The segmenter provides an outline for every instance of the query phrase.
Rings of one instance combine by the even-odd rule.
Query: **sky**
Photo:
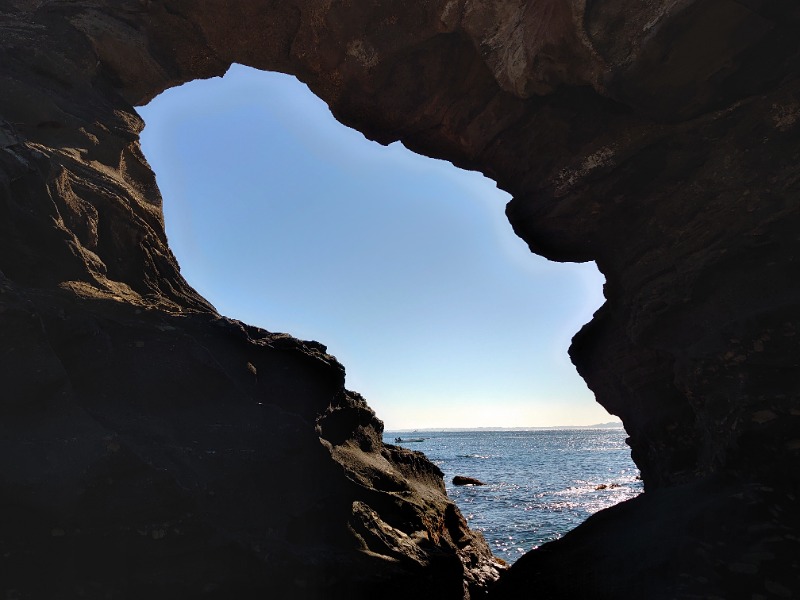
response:
[[[347,368],[346,387],[362,394],[389,430],[424,428],[527,427],[592,424],[616,420],[598,405],[566,355],[571,337],[602,303],[602,277],[593,263],[562,265],[535,255],[514,234],[503,213],[510,196],[481,174],[457,169],[451,163],[414,154],[399,143],[383,146],[336,122],[326,105],[294,77],[234,65],[224,78],[196,81],[164,92],[139,111],[146,124],[141,140],[144,153],[155,173],[163,196],[167,235],[185,278],[223,314],[272,331],[320,341]]]

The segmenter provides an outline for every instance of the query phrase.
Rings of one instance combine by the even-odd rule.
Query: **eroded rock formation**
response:
[[[24,594],[121,595],[119,581],[147,594],[245,596],[275,586],[276,593],[351,597],[422,591],[432,597],[461,597],[465,572],[475,592],[493,573],[486,549],[444,497],[437,473],[420,457],[379,443],[380,424],[361,399],[342,388],[341,369],[319,344],[298,342],[223,319],[183,280],[165,239],[158,190],[136,142],[142,125],[132,109],[173,84],[223,73],[232,62],[296,74],[330,105],[336,117],[382,143],[399,139],[411,149],[484,172],[513,194],[507,216],[532,250],[556,260],[596,260],[607,279],[605,305],[574,339],[571,357],[601,403],[624,420],[647,490],[641,498],[598,515],[570,535],[522,558],[493,591],[497,598],[788,597],[800,590],[798,505],[800,268],[798,264],[800,131],[800,9],[788,0],[677,0],[665,2],[521,0],[356,1],[8,0],[2,5],[0,48],[0,319],[3,329],[3,553],[11,588]],[[35,588],[24,587],[33,568],[52,574]]]

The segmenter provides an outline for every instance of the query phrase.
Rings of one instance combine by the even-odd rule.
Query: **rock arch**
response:
[[[380,424],[360,397],[342,388],[341,369],[317,343],[302,343],[222,319],[182,278],[164,236],[158,189],[137,145],[140,122],[131,107],[182,81],[222,74],[231,62],[296,74],[327,102],[338,119],[382,143],[400,139],[413,150],[482,171],[515,196],[506,211],[515,230],[534,251],[557,260],[596,260],[607,279],[606,304],[574,340],[570,355],[601,403],[624,420],[648,493],[591,521],[545,552],[533,552],[502,578],[496,597],[546,590],[553,597],[599,596],[666,597],[800,589],[790,557],[797,556],[798,362],[798,134],[800,130],[800,15],[791,3],[728,1],[666,3],[443,0],[436,2],[209,2],[147,0],[60,2],[13,0],[4,11],[0,111],[0,265],[2,287],[5,502],[16,515],[4,536],[14,548],[7,558],[20,578],[36,563],[58,571],[65,557],[72,561],[69,586],[111,586],[124,575],[114,555],[134,557],[135,585],[182,586],[189,570],[213,561],[204,587],[179,593],[228,593],[266,586],[263,564],[269,564],[279,593],[349,595],[408,591],[389,582],[425,583],[431,596],[461,597],[465,577],[474,594],[494,575],[489,554],[443,497],[433,467],[379,443]],[[265,482],[242,487],[236,500],[214,485],[272,469],[305,493],[269,495]],[[290,463],[320,474],[310,490]],[[648,554],[651,561],[625,572],[614,566]],[[150,556],[167,562],[173,574],[161,580]],[[288,537],[303,541],[278,560],[275,554]],[[92,560],[108,569],[95,580],[85,568]],[[731,519],[744,519],[747,531],[731,534]],[[254,517],[272,502],[279,517]],[[235,436],[222,425],[228,418],[237,422]]]

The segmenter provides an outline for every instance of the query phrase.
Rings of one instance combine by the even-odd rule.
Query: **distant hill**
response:
[[[594,429],[617,428],[623,428],[623,423],[619,421],[613,421],[611,422],[582,426],[559,426],[553,428],[563,429],[573,429],[577,428],[586,429]]]

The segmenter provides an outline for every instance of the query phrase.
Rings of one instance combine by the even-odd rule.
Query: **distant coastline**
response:
[[[561,425],[557,426],[527,427],[438,427],[391,429],[384,430],[390,432],[404,433],[413,432],[457,432],[461,431],[465,432],[488,431],[524,431],[547,430],[597,429],[623,429],[623,423],[618,421],[588,425]]]

